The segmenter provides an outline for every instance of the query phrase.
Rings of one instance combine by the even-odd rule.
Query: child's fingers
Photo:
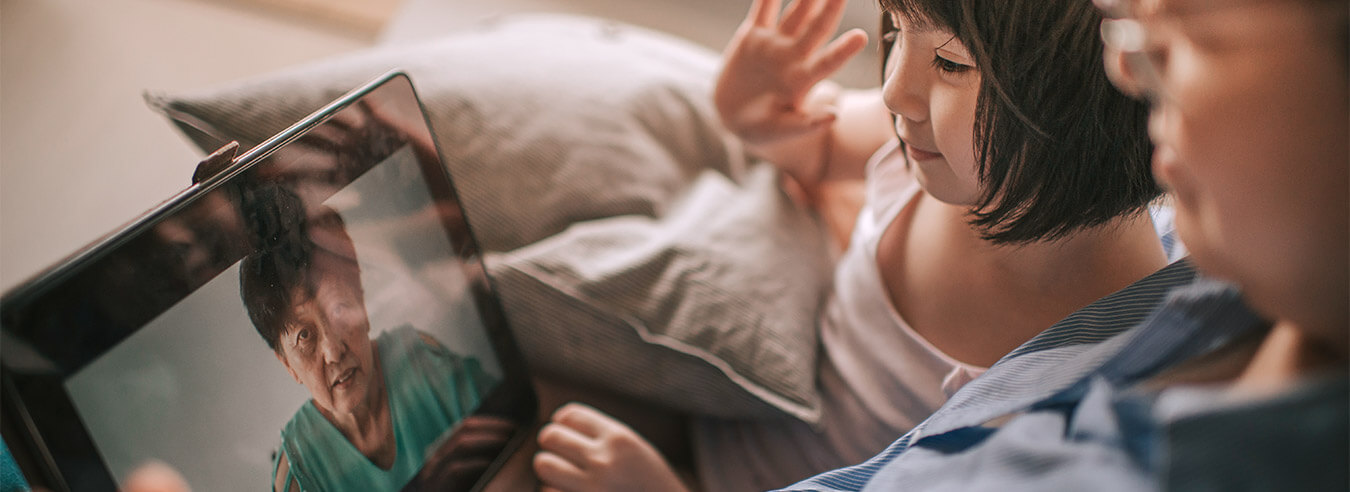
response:
[[[837,111],[833,108],[831,108],[826,112],[813,115],[808,119],[808,123],[812,129],[832,124],[838,118]]]
[[[811,88],[803,99],[802,107],[805,112],[812,114],[822,114],[832,112],[836,109],[837,103],[844,89],[837,83],[827,79],[821,81]]]
[[[826,46],[815,59],[808,71],[812,79],[822,80],[839,70],[842,66],[864,49],[867,43],[867,36],[863,30],[855,28],[843,34],[837,39]]]
[[[747,20],[752,22],[754,26],[763,27],[771,27],[776,22],[778,12],[781,7],[781,0],[753,0],[749,14],[747,16]]]
[[[541,482],[558,489],[572,491],[584,490],[586,482],[585,473],[573,464],[559,456],[549,452],[545,451],[535,455],[533,462],[535,472]]]
[[[811,114],[804,111],[795,111],[778,115],[773,123],[772,128],[769,132],[782,138],[790,138],[816,130],[833,122],[838,116],[831,110],[825,109]]]
[[[564,405],[555,412],[552,417],[553,421],[567,426],[587,437],[594,438],[598,437],[605,433],[610,427],[621,424],[612,418],[589,406],[581,403],[572,402]]]
[[[804,126],[809,130],[813,130],[819,127],[831,124],[837,119],[838,115],[834,108],[829,108],[824,111],[807,115],[803,121]]]
[[[587,452],[593,447],[592,440],[563,424],[551,423],[544,426],[538,433],[537,439],[541,449],[555,454],[580,467],[584,467],[587,460]]]
[[[789,36],[795,36],[800,30],[806,22],[812,12],[816,9],[816,5],[820,0],[793,0],[787,7],[783,15],[782,20],[779,26],[780,31]]]
[[[842,18],[846,0],[824,0],[824,4],[817,8],[818,12],[810,17],[797,41],[797,47],[810,49],[821,44],[832,35],[839,25]]]

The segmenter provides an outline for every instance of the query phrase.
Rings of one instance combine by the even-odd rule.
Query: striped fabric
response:
[[[1072,387],[1105,364],[1137,339],[1148,334],[1150,326],[1166,326],[1172,315],[1170,310],[1155,310],[1174,288],[1189,284],[1196,279],[1195,270],[1188,259],[1181,259],[1120,291],[1094,302],[1049,328],[1000,360],[982,376],[967,384],[936,412],[878,455],[861,464],[821,474],[782,490],[799,491],[858,491],[866,487],[876,474],[925,437],[952,433],[988,431],[975,428],[992,420],[1029,408],[1034,404]],[[1164,344],[1167,340],[1151,342],[1154,346]],[[910,487],[922,484],[890,484]]]

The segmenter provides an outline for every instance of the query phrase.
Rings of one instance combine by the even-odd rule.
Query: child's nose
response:
[[[891,57],[886,66],[887,76],[883,86],[883,99],[887,107],[892,113],[914,122],[925,122],[928,118],[928,95],[930,83],[923,75],[927,64],[916,64],[916,57],[902,47],[892,52]]]

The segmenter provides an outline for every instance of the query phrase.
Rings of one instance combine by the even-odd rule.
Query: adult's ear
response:
[[[282,364],[286,369],[293,379],[298,383],[303,384],[297,373],[291,366],[288,360],[285,356],[282,351],[274,351],[274,355]]]

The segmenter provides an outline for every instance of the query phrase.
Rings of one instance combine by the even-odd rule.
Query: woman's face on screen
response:
[[[310,274],[315,280],[314,295],[308,296],[300,289],[280,340],[280,351],[277,355],[292,377],[308,389],[316,406],[326,415],[347,414],[362,410],[371,390],[379,387],[374,348],[369,336],[370,328],[360,284],[359,271],[353,261],[330,253],[315,253]]]

